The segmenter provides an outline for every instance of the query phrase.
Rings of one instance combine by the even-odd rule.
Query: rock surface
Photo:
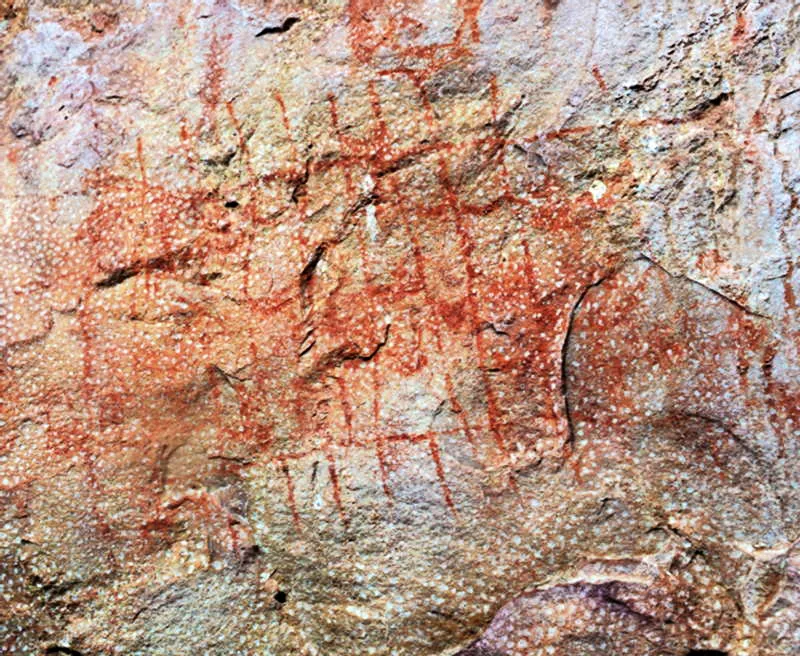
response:
[[[0,649],[3,654],[522,656],[544,654],[686,655],[695,654],[788,655],[800,653],[800,269],[800,4],[787,0],[179,0],[162,3],[73,0],[3,0],[0,9]]]

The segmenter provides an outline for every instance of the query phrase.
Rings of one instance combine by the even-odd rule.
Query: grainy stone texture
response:
[[[0,8],[0,654],[239,655],[787,655],[800,653],[800,313],[800,128],[800,4],[787,0],[172,0],[166,1],[4,0]]]

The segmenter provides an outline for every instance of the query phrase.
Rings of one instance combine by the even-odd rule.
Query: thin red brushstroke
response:
[[[444,498],[446,504],[453,514],[457,514],[450,490],[446,481],[444,469],[437,440],[435,436],[431,436],[428,440],[429,447],[431,456],[435,464],[437,474]]]
[[[300,517],[298,513],[296,505],[294,483],[287,463],[285,457],[278,457],[277,461],[285,476],[287,488],[287,499],[296,529],[299,531],[301,527]]]
[[[605,93],[608,89],[607,85],[597,65],[593,65],[591,70],[592,74],[601,90]]]
[[[345,526],[349,526],[349,519],[345,513],[342,502],[339,477],[337,470],[334,456],[330,450],[330,446],[325,449],[325,455],[328,462],[328,471],[331,482],[334,499],[338,512]]]

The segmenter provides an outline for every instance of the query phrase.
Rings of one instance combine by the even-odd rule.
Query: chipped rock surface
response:
[[[800,653],[800,37],[800,3],[785,0],[3,0],[0,11],[0,654],[516,656],[559,654],[780,656]]]

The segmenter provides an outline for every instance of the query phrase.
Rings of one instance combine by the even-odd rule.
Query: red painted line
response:
[[[342,521],[346,527],[349,526],[349,519],[344,511],[342,502],[339,478],[336,466],[335,459],[328,446],[325,450],[325,454],[328,462],[328,469],[332,487],[334,499],[338,512]]]
[[[386,443],[418,443],[427,441],[431,438],[429,433],[422,433],[420,434],[395,434],[382,437],[382,441]]]
[[[479,15],[483,4],[483,0],[461,0],[460,3],[463,14],[463,19],[462,26],[459,27],[459,31],[468,32],[470,38],[473,43],[480,43],[481,38],[480,31]]]
[[[273,95],[279,107],[282,123],[291,144],[292,155],[293,159],[297,160],[298,154],[288,115],[287,108],[283,96],[279,91],[275,91]]]
[[[375,442],[375,450],[380,472],[383,491],[390,502],[393,501],[393,495],[389,486],[388,479],[388,473],[385,460],[385,452],[386,442],[383,436],[378,436]],[[376,427],[380,425],[380,410],[379,401],[378,382],[375,370],[375,358],[369,364],[372,381],[373,399],[373,422]],[[379,354],[374,357],[379,357]]]
[[[279,457],[278,462],[286,478],[287,494],[287,499],[292,515],[295,526],[298,531],[301,530],[301,524],[296,505],[294,483],[290,473],[288,465],[283,457]]]
[[[407,236],[412,246],[415,264],[415,273],[420,282],[428,308],[434,308],[434,300],[430,292],[425,271],[425,262],[419,241],[415,232],[413,232],[406,223],[405,227]],[[462,407],[457,398],[449,371],[445,376],[445,380],[449,403],[453,411],[457,414],[466,438],[470,444],[475,456],[475,446],[472,433]],[[433,327],[435,347],[439,353],[443,353],[443,347],[439,322],[433,322]]]
[[[424,86],[424,80],[427,76],[426,72],[403,66],[394,68],[381,70],[377,72],[378,75],[383,76],[402,75],[408,77],[412,82],[416,88],[423,108],[426,124],[430,127],[434,127],[435,123],[435,116],[432,105]]]
[[[497,417],[497,406],[495,396],[485,367],[486,355],[481,332],[478,325],[478,313],[475,299],[476,295],[475,284],[476,273],[471,259],[475,246],[461,219],[462,208],[450,182],[447,164],[444,160],[440,158],[440,170],[439,174],[440,182],[446,193],[447,203],[453,221],[460,239],[462,255],[465,261],[465,271],[467,279],[467,293],[464,300],[465,308],[475,335],[474,339],[476,352],[478,357],[478,363],[484,388],[487,407],[487,419],[495,442],[505,457],[508,457],[508,450],[503,436],[498,426]]]
[[[394,498],[388,483],[388,474],[384,454],[384,446],[382,438],[377,438],[375,445],[375,450],[379,468],[383,490],[386,497],[390,504],[393,503]]]
[[[607,85],[597,65],[593,65],[591,70],[592,74],[596,81],[600,89],[605,93],[608,89]]]
[[[431,457],[435,464],[437,474],[444,498],[446,504],[453,514],[457,515],[455,507],[449,487],[446,481],[445,475],[438,444],[435,436],[431,436],[428,441]]]
[[[253,173],[250,160],[250,156],[246,138],[243,132],[241,124],[236,115],[234,110],[232,101],[226,101],[225,104],[227,111],[238,137],[238,144],[245,167],[245,169],[249,177],[253,178]]]
[[[492,122],[495,123],[498,117],[499,101],[499,92],[496,74],[492,74],[489,83],[491,111]]]
[[[141,137],[137,137],[136,142],[137,160],[140,172],[141,179],[141,183],[143,186],[147,186],[147,181],[145,165],[144,160],[143,149],[143,145]]]
[[[339,390],[339,398],[341,405],[347,431],[347,439],[345,446],[350,446],[354,443],[354,439],[352,419],[353,419],[352,412],[347,396],[347,392],[344,380],[337,377],[336,380]]]
[[[207,69],[203,87],[200,92],[200,96],[206,107],[204,117],[210,124],[211,120],[210,115],[219,105],[221,96],[221,85],[224,72],[223,60],[225,55],[224,48],[215,31],[211,37],[208,53],[206,59],[206,65]]]

